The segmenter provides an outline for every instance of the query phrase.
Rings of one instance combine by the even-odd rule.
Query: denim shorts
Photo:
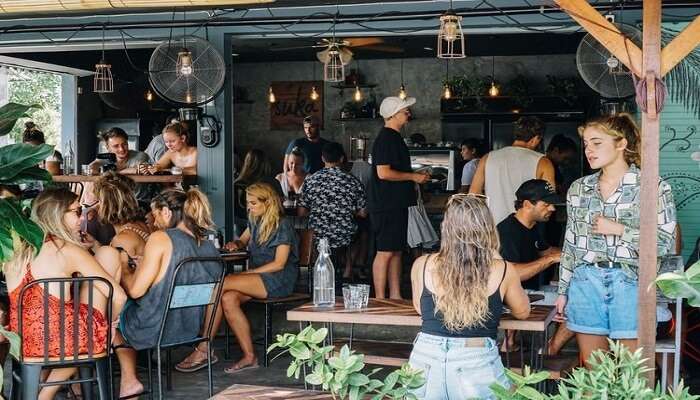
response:
[[[465,339],[444,337],[421,333],[415,339],[409,362],[412,367],[423,370],[423,375],[426,379],[425,385],[411,392],[419,399],[457,399],[461,400],[474,398],[487,399],[496,399],[489,385],[497,383],[510,389],[510,382],[505,374],[504,367],[501,361],[496,343],[492,338],[486,338],[486,345],[482,347],[465,347]]]
[[[567,319],[567,326],[571,331],[579,333],[607,336],[612,339],[637,339],[638,279],[630,276],[621,268],[602,268],[589,264],[582,264],[575,268],[569,285],[567,306],[565,312]]]

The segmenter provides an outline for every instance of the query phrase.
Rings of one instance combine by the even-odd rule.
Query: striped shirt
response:
[[[567,194],[567,208],[568,218],[561,258],[559,276],[559,294],[566,294],[573,271],[579,265],[600,262],[614,262],[622,264],[623,269],[636,276],[639,264],[639,251],[640,170],[633,164],[623,176],[620,184],[608,199],[604,200],[600,194],[599,185],[600,172],[580,178],[572,184]],[[659,258],[668,254],[674,246],[676,219],[676,210],[670,185],[660,179],[657,209],[657,249]],[[592,233],[592,222],[599,215],[624,225],[623,235],[602,235]]]

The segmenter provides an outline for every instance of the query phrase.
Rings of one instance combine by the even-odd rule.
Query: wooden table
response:
[[[416,312],[410,300],[369,299],[367,308],[356,310],[345,309],[342,298],[338,296],[334,307],[320,308],[314,307],[312,303],[306,303],[287,312],[287,320],[292,321],[299,321],[301,331],[304,322],[314,322],[328,324],[329,332],[328,340],[336,345],[341,346],[346,343],[355,350],[365,354],[365,362],[369,363],[394,366],[399,366],[406,362],[413,344],[408,343],[390,343],[379,341],[356,340],[353,338],[354,324],[405,326],[419,327],[422,323],[420,315]],[[531,346],[532,352],[529,363],[537,369],[542,367],[544,359],[536,350],[545,345],[547,341],[547,328],[557,312],[553,306],[531,306],[531,314],[527,319],[521,320],[515,318],[509,313],[503,313],[498,329],[526,331],[531,333]],[[333,340],[333,323],[341,323],[350,324],[350,337],[346,340]],[[541,342],[536,344],[535,337],[542,337]],[[506,360],[506,365],[510,366],[509,356]],[[525,359],[521,351],[520,359]]]
[[[137,183],[176,183],[183,182],[183,179],[189,180],[190,176],[183,178],[183,175],[149,175],[125,174],[123,175],[132,179]],[[52,177],[54,182],[66,183],[96,182],[102,175],[56,175]],[[191,177],[195,179],[195,176]]]
[[[332,400],[333,398],[329,392],[323,392],[289,388],[249,385],[235,384],[212,397],[213,400],[278,400]]]

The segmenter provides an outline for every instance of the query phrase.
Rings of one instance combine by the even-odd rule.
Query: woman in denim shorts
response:
[[[450,198],[441,228],[442,238],[440,251],[436,254],[419,257],[412,267],[413,306],[422,317],[421,330],[414,342],[409,361],[412,367],[422,370],[426,381],[425,385],[412,393],[419,399],[495,399],[489,385],[496,383],[506,387],[510,386],[502,365],[496,343],[497,330],[505,301],[513,316],[520,319],[528,318],[530,310],[529,300],[521,286],[517,271],[498,256],[499,237],[484,198],[477,195],[457,194]]]
[[[568,219],[560,266],[559,297],[556,302],[559,321],[565,320],[569,329],[576,333],[581,359],[587,361],[591,353],[597,349],[608,349],[607,339],[620,340],[632,350],[637,347],[638,271],[639,231],[640,157],[641,141],[639,131],[632,118],[627,113],[589,121],[579,128],[588,161],[592,169],[600,169],[594,174],[582,177],[572,184],[567,195],[567,207]],[[658,189],[658,256],[664,256],[672,249],[676,222],[675,207],[670,186],[661,180]]]

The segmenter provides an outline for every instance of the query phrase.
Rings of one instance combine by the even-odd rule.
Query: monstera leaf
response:
[[[22,210],[20,203],[15,199],[0,199],[0,263],[8,260],[12,257],[14,250],[20,239],[22,239],[34,247],[37,253],[42,244],[44,234],[40,227],[25,215]]]
[[[42,173],[38,172],[36,166],[48,157],[53,154],[53,146],[44,144],[40,145],[35,145],[19,143],[0,147],[0,184],[13,184],[22,183],[15,180],[17,179],[26,183],[26,180],[33,176],[37,180],[50,180],[50,176],[46,173]]]
[[[42,107],[38,104],[30,105],[24,105],[10,102],[0,108],[0,136],[7,135],[13,128],[19,118],[29,117],[27,112],[32,109],[38,109]]]
[[[696,307],[700,307],[700,261],[694,264],[683,273],[665,273],[658,276],[656,282],[658,286],[664,295],[670,298],[686,298],[691,306]]]

